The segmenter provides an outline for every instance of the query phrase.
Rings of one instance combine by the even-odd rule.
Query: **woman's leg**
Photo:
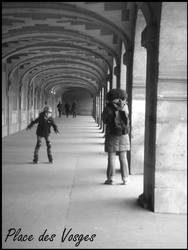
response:
[[[121,175],[123,181],[126,181],[129,175],[128,163],[127,158],[127,152],[125,151],[121,151],[123,152],[119,152],[119,159],[120,163]]]
[[[114,152],[108,152],[108,158],[107,173],[106,171],[107,177],[107,181],[113,181],[113,177],[115,176],[115,165],[116,153]]]

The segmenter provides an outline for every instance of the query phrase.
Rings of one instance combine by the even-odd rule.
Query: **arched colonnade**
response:
[[[79,82],[79,89],[86,91],[90,94],[92,102],[92,115],[102,130],[104,126],[101,117],[105,104],[105,95],[111,88],[124,88],[128,94],[128,104],[130,112],[131,130],[131,151],[129,156],[130,174],[143,174],[143,192],[138,199],[142,206],[156,212],[186,213],[186,195],[185,191],[186,179],[186,120],[186,58],[185,54],[186,44],[186,24],[184,20],[186,13],[185,3],[163,2],[154,6],[145,2],[135,2],[133,10],[136,14],[132,21],[134,28],[131,33],[132,40],[125,37],[120,40],[121,46],[117,56],[115,52],[111,64],[103,58],[102,63],[95,53],[99,64],[94,64],[92,60],[86,64],[79,58],[74,66],[71,60],[71,65],[74,69],[71,75],[67,66],[68,58],[61,65],[57,56],[52,64],[48,64],[48,55],[43,55],[42,61],[35,56],[33,60],[34,69],[22,70],[28,64],[27,58],[23,66],[18,63],[12,70],[8,60],[16,60],[14,57],[10,59],[11,55],[4,56],[2,66],[2,135],[6,136],[24,129],[32,118],[36,117],[46,101],[53,107],[53,115],[57,116],[56,106],[58,102],[66,92],[71,90],[70,83],[75,81],[71,89],[75,91],[75,84]],[[53,85],[53,77],[47,72],[50,68],[57,72],[54,77],[57,84]],[[63,74],[65,81],[63,89],[61,85],[62,72],[58,71],[58,67],[65,70]],[[84,72],[84,76],[80,73],[76,74],[79,65],[79,72]],[[96,82],[96,78],[100,82],[100,86]],[[24,55],[24,46],[21,51]],[[32,60],[32,51],[29,59]],[[178,13],[183,13],[177,18]],[[87,76],[90,82],[88,86]],[[19,81],[19,85],[13,83]]]

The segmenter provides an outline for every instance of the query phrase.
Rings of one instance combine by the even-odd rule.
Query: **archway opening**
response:
[[[133,67],[133,78],[132,101],[132,111],[131,118],[132,122],[131,141],[131,156],[130,173],[134,175],[143,175],[144,171],[144,147],[145,125],[145,114],[146,92],[146,67],[147,53],[145,48],[141,46],[141,34],[144,29],[146,25],[145,19],[141,10],[138,10],[135,31],[135,44],[134,48]]]
[[[77,111],[77,115],[85,115],[92,116],[93,112],[93,98],[90,92],[87,90],[83,88],[79,88],[73,87],[75,88],[72,88],[63,93],[62,98],[62,103],[64,108],[65,103],[68,103],[71,107],[71,105],[74,101],[76,103]],[[63,111],[64,113],[64,110]]]

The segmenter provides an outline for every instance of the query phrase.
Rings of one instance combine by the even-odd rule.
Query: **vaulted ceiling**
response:
[[[47,91],[52,91],[58,95],[62,94],[62,91],[80,87],[86,89],[94,96],[105,82],[107,75],[112,73],[113,59],[115,59],[117,64],[120,60],[122,41],[127,49],[131,45],[132,39],[132,26],[135,18],[134,13],[135,4],[131,2],[2,2],[2,59],[7,65],[7,71],[9,75],[13,74],[15,70],[19,70],[20,83],[26,79],[29,81],[34,81],[39,88],[43,88]]]

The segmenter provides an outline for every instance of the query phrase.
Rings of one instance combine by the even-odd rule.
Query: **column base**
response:
[[[152,204],[151,199],[146,199],[146,196],[145,198],[144,193],[140,195],[139,196],[137,200],[137,203],[142,207],[149,210],[154,211],[153,208]]]

